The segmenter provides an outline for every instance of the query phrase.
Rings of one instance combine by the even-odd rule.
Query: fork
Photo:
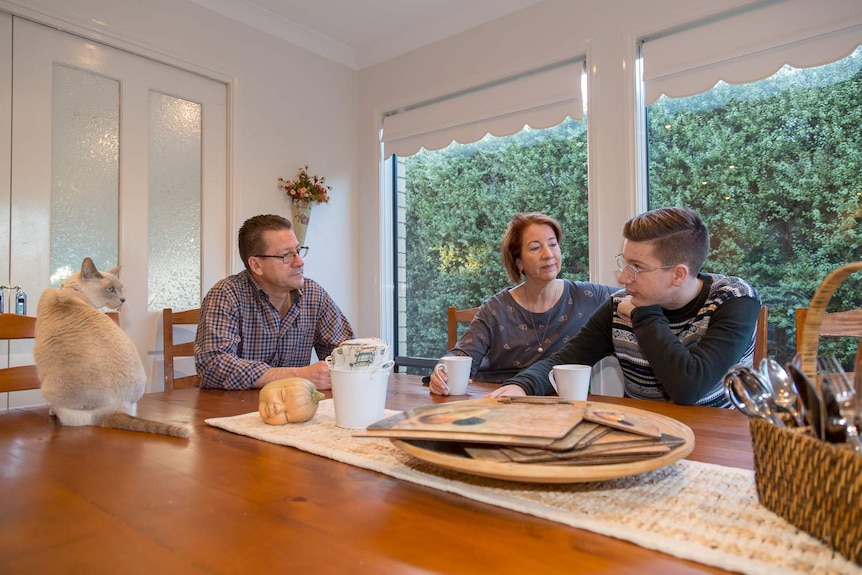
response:
[[[833,357],[829,357],[824,360],[823,365],[827,371],[824,375],[832,388],[841,416],[845,421],[847,440],[853,447],[854,451],[858,452],[862,451],[862,444],[856,424],[856,419],[859,413],[859,409],[855,400],[856,392],[854,385],[849,379],[841,364]]]

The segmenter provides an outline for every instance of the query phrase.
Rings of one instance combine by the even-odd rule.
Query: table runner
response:
[[[601,482],[566,484],[528,484],[485,478],[447,470],[411,457],[394,446],[388,439],[352,437],[353,430],[336,427],[332,399],[321,401],[315,417],[309,422],[279,426],[264,425],[257,412],[234,416],[206,419],[207,424],[235,433],[297,449],[422,485],[457,494],[475,500],[623,540],[681,558],[728,570],[752,575],[777,574],[862,574],[861,568],[759,504],[752,471],[686,460],[640,475]],[[387,416],[398,412],[386,411]]]

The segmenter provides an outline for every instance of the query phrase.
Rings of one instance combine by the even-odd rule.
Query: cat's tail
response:
[[[97,423],[103,427],[125,430],[167,435],[182,438],[188,438],[191,432],[187,426],[178,424],[171,424],[139,418],[123,412],[114,412],[102,415],[99,419]]]

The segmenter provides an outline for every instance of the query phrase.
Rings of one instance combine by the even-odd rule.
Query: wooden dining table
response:
[[[244,414],[258,410],[258,391],[225,391],[193,388],[145,395],[138,404],[138,416],[192,425],[190,440],[94,427],[63,427],[50,416],[46,406],[0,412],[0,574],[24,573],[117,574],[256,574],[260,573],[357,574],[599,573],[614,574],[711,574],[727,572],[644,548],[628,542],[486,504],[294,449],[227,432],[204,423],[207,418]],[[632,406],[667,415],[691,427],[697,442],[688,459],[748,469],[754,466],[747,419],[737,411],[597,396],[593,400]],[[417,375],[392,374],[389,385],[386,408],[398,410],[464,398],[431,396]],[[480,397],[495,386],[471,382],[468,397]]]

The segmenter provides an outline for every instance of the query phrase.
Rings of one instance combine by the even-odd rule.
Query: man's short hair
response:
[[[238,233],[238,247],[241,258],[246,269],[251,273],[248,261],[251,256],[264,254],[268,246],[262,237],[264,232],[269,231],[275,231],[288,230],[292,229],[292,225],[290,221],[280,215],[267,214],[265,215],[258,215],[246,220],[241,227]]]
[[[679,207],[667,207],[647,211],[632,218],[624,225],[623,235],[626,240],[636,242],[648,242],[652,244],[654,253],[663,265],[686,264],[692,273],[698,273],[709,252],[710,242],[709,233],[699,214],[695,210]]]

